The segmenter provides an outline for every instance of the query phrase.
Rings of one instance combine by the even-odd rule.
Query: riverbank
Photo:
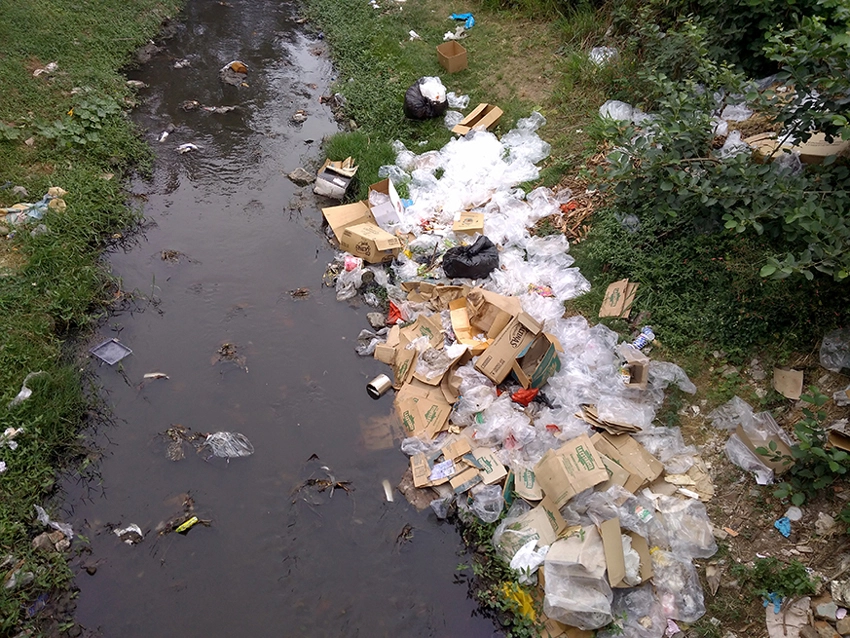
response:
[[[15,224],[0,218],[0,432],[16,432],[0,443],[0,571],[7,586],[0,589],[0,634],[9,635],[34,625],[33,612],[49,596],[68,587],[72,577],[63,552],[33,549],[32,539],[46,529],[36,521],[35,507],[53,494],[57,476],[61,471],[86,472],[91,451],[80,436],[92,403],[82,361],[71,347],[71,341],[80,337],[105,316],[108,307],[126,295],[101,262],[102,252],[120,241],[127,230],[139,220],[137,208],[125,198],[124,179],[129,170],[148,170],[151,154],[126,115],[134,105],[134,89],[118,71],[134,61],[133,53],[158,33],[181,4],[172,0],[97,0],[81,4],[64,0],[42,0],[34,2],[4,4],[0,11],[0,36],[5,44],[0,79],[0,206],[7,207],[24,202],[37,203],[54,187],[65,191],[44,215]],[[26,376],[39,371],[27,384],[32,395],[20,394]],[[73,629],[73,622],[50,628],[54,633]],[[61,521],[61,512],[46,505],[47,512]],[[9,405],[17,395],[23,399],[15,405]]]

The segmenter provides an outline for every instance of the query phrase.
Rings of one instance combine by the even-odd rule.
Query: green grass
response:
[[[61,468],[82,468],[77,460],[87,453],[78,437],[90,404],[69,341],[96,322],[112,299],[113,286],[99,258],[113,234],[134,224],[139,217],[126,204],[121,178],[129,167],[147,168],[151,156],[125,115],[133,97],[118,70],[129,62],[131,52],[155,35],[162,21],[178,9],[177,0],[93,0],[83,3],[66,0],[32,0],[0,6],[0,37],[4,43],[0,73],[0,121],[6,125],[0,134],[0,182],[25,187],[30,195],[24,199],[7,188],[0,191],[0,206],[39,199],[53,185],[67,190],[65,212],[49,212],[42,221],[48,232],[31,236],[31,226],[14,228],[14,238],[0,238],[0,431],[23,427],[16,450],[0,448],[7,470],[0,475],[0,559],[10,554],[23,563],[20,570],[36,574],[32,584],[10,590],[0,589],[0,635],[12,635],[26,625],[24,610],[40,593],[66,586],[72,576],[63,555],[33,551],[30,540],[43,530],[35,521],[33,505],[42,503],[54,489],[57,473]],[[30,382],[33,395],[15,408],[6,408],[29,371],[46,372]],[[54,73],[33,77],[32,71],[53,61],[59,65]]]

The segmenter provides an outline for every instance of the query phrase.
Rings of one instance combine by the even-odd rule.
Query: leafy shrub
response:
[[[741,581],[742,585],[750,587],[761,597],[765,597],[769,594],[775,593],[782,597],[794,597],[814,594],[816,590],[816,583],[812,580],[803,564],[796,560],[792,560],[789,564],[785,565],[772,556],[767,558],[757,558],[752,569],[748,569],[743,565],[737,564],[732,567],[732,574]]]

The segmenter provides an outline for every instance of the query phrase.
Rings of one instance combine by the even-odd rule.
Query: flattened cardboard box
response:
[[[478,448],[472,451],[473,456],[480,466],[480,473],[485,484],[490,485],[498,482],[507,475],[507,471],[503,464],[496,457],[493,449],[489,448]]]
[[[422,385],[415,381],[404,385],[395,397],[395,407],[402,424],[406,437],[417,436],[429,440],[435,437],[443,428],[448,420],[452,408],[450,404],[446,402],[441,391],[437,388]]]
[[[442,330],[442,324],[438,315],[432,315],[428,316],[420,315],[412,324],[401,329],[401,334],[409,343],[422,336],[428,337],[430,347],[438,348],[445,342]]]
[[[481,482],[481,477],[478,470],[474,468],[469,468],[452,477],[450,484],[455,494],[460,494],[466,492],[477,484]]]
[[[477,233],[483,234],[484,230],[484,213],[475,213],[466,211],[459,214],[454,221],[452,228],[453,232],[468,235],[474,235]]]
[[[364,223],[375,223],[375,219],[371,211],[365,202],[360,201],[355,203],[337,206],[322,208],[322,212],[337,240],[340,241],[343,232],[347,227]]]
[[[492,128],[497,124],[503,113],[502,109],[496,106],[485,103],[481,103],[471,112],[457,125],[452,130],[452,132],[461,135],[465,135],[472,130],[487,130]]]
[[[546,496],[552,499],[559,508],[568,502],[573,496],[586,489],[608,480],[609,476],[606,469],[588,436],[584,434],[569,441],[556,450],[548,450],[535,467],[535,475]]]
[[[511,371],[516,358],[534,339],[541,329],[541,324],[525,312],[511,320],[507,325],[478,359],[475,364],[475,368],[496,383],[501,383]]]
[[[375,351],[373,356],[377,360],[388,365],[393,366],[395,362],[396,354],[400,344],[400,327],[396,324],[390,329],[387,337],[387,341],[376,345]]]
[[[398,238],[388,233],[373,223],[362,223],[346,227],[343,231],[339,242],[342,249],[360,258],[369,263],[381,263],[392,261],[400,252],[402,244]]]
[[[606,560],[609,583],[614,588],[625,588],[636,586],[627,584],[623,580],[626,574],[622,541],[621,537],[622,533],[619,518],[614,518],[603,522],[599,526],[599,530],[602,540]],[[633,532],[629,531],[625,533],[632,539],[631,547],[640,555],[640,568],[639,573],[641,581],[638,585],[647,582],[653,575],[651,557],[647,541],[641,536]]]
[[[627,278],[610,284],[606,290],[604,299],[598,317],[609,317],[628,318],[635,296],[637,288],[639,287],[639,283],[630,283]]]
[[[468,347],[471,354],[475,356],[480,354],[491,344],[491,340],[481,340],[475,339],[476,335],[470,324],[466,299],[460,298],[449,302],[449,308],[452,327],[458,342]]]
[[[795,370],[778,368],[774,368],[773,386],[775,390],[787,398],[794,400],[799,400],[801,396],[803,384],[803,372]]]
[[[631,477],[622,487],[633,493],[645,485],[652,482],[662,474],[664,469],[662,463],[648,452],[644,446],[627,434],[613,435],[606,432],[594,434],[590,439],[596,450],[613,460],[629,473]]]
[[[540,501],[543,497],[543,491],[536,479],[536,476],[533,470],[528,468],[524,468],[514,474],[514,491],[521,497],[530,501]]]
[[[617,463],[604,454],[600,452],[599,455],[609,475],[609,480],[596,486],[596,490],[602,492],[606,491],[611,487],[616,485],[635,493],[626,486],[630,480],[634,481],[634,477],[630,473]]]
[[[399,223],[403,210],[403,205],[399,196],[392,182],[388,178],[371,185],[368,190],[370,195],[373,192],[383,193],[389,197],[389,201],[375,206],[369,206],[377,224],[382,226],[388,224]]]
[[[493,292],[475,288],[467,293],[466,298],[470,325],[477,330],[484,333],[487,337],[492,339],[498,336],[511,320],[522,312],[521,301],[516,297],[507,297]]]
[[[547,333],[541,333],[518,355],[512,366],[513,374],[524,388],[541,388],[548,380],[552,376],[561,369],[560,360],[556,352],[564,352],[556,337]]]

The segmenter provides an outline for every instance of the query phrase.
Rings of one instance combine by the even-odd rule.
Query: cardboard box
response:
[[[608,481],[599,484],[595,489],[599,491],[606,491],[611,487],[615,485],[625,488],[628,482],[632,479],[632,475],[620,465],[605,455],[600,452],[599,456],[609,475]]]
[[[507,475],[507,471],[503,464],[496,458],[494,450],[490,448],[478,448],[472,451],[472,455],[480,467],[480,472],[483,482],[488,485],[497,483]]]
[[[470,325],[475,329],[486,334],[488,338],[493,339],[498,336],[511,320],[522,312],[521,301],[516,297],[507,297],[493,292],[475,288],[467,293],[466,298]]]
[[[351,156],[340,162],[336,161],[326,160],[318,172],[313,190],[317,194],[334,199],[342,200],[353,178],[357,171],[358,167],[354,165]]]
[[[434,438],[446,425],[452,408],[450,404],[446,402],[439,388],[435,388],[413,381],[402,386],[395,398],[395,409],[401,421],[406,437],[417,436],[427,440]]]
[[[393,387],[399,389],[411,378],[418,355],[417,350],[412,346],[410,341],[406,335],[401,334],[400,339],[400,344],[395,350],[393,366],[393,372],[394,376]]]
[[[347,227],[364,223],[375,223],[375,219],[365,202],[360,201],[356,203],[322,208],[322,212],[337,240],[340,241],[343,232]]]
[[[547,333],[540,333],[525,350],[520,353],[512,365],[512,370],[517,379],[524,388],[541,388],[551,376],[560,371],[561,366],[557,352],[564,352],[556,337]]]
[[[639,286],[639,283],[630,283],[628,279],[624,279],[610,284],[606,290],[605,296],[599,312],[599,317],[607,317],[628,318],[635,296],[636,291]]]
[[[497,124],[503,113],[502,109],[494,105],[485,103],[481,103],[457,125],[452,130],[452,132],[461,135],[465,135],[471,130],[488,130],[492,128]]]
[[[439,314],[429,315],[430,316],[420,315],[415,322],[401,329],[401,334],[409,343],[420,337],[424,336],[428,338],[431,347],[438,348],[442,346],[445,340],[442,332],[443,328]]]
[[[552,499],[559,508],[568,502],[573,496],[586,489],[607,481],[609,476],[589,437],[584,434],[569,441],[556,450],[548,450],[534,468],[535,475],[546,496]]]
[[[475,368],[496,383],[501,383],[511,371],[518,355],[524,351],[532,342],[542,327],[534,318],[523,312],[510,321],[478,359],[475,364]]]
[[[390,179],[385,179],[369,186],[368,190],[370,197],[368,201],[371,201],[371,194],[374,192],[381,193],[389,197],[389,201],[373,206],[369,203],[369,207],[378,225],[383,226],[387,224],[399,223],[403,212],[403,203]]]
[[[800,155],[800,159],[803,164],[813,165],[822,164],[827,157],[834,156],[847,156],[850,152],[850,141],[841,140],[838,136],[830,144],[823,133],[815,133],[807,142],[796,144],[788,143],[784,138],[780,139],[772,131],[751,136],[742,140],[754,149],[753,153],[756,159],[763,162],[769,158],[776,159],[784,150],[797,151]],[[781,146],[780,150],[776,149]]]
[[[466,299],[462,298],[458,298],[449,302],[449,308],[452,327],[458,342],[468,347],[471,354],[474,356],[481,354],[492,342],[488,339],[482,340],[476,339],[477,331],[472,328],[469,319],[468,308]]]
[[[436,47],[437,56],[439,64],[449,73],[455,73],[468,68],[467,53],[466,49],[455,40],[450,40],[441,44]]]
[[[340,240],[340,248],[360,258],[369,263],[382,263],[392,261],[400,252],[402,245],[400,240],[382,229],[374,223],[362,223],[349,226],[343,230]]]
[[[543,491],[536,479],[536,476],[533,470],[527,468],[515,473],[514,474],[514,491],[523,498],[530,501],[540,501],[543,497]]]
[[[390,329],[388,333],[386,342],[377,344],[373,355],[375,359],[393,367],[395,362],[396,354],[400,344],[400,329],[398,325],[394,325]]]
[[[847,431],[847,424],[842,424],[839,426],[834,425],[829,429],[828,436],[828,441],[833,446],[846,451],[850,451],[850,432]],[[850,388],[846,392],[850,399]]]
[[[457,459],[473,451],[472,450],[469,439],[464,436],[454,435],[442,446],[441,451],[445,459]]]
[[[630,477],[625,483],[621,484],[624,488],[633,493],[642,487],[656,480],[664,471],[662,463],[647,451],[645,447],[636,440],[627,434],[615,435],[606,432],[594,434],[590,440],[598,452],[608,457],[618,464],[629,473]]]
[[[801,396],[803,384],[803,372],[801,371],[778,368],[774,368],[773,386],[775,390],[787,398],[794,400],[799,400]]]
[[[460,494],[466,492],[477,484],[482,480],[478,470],[474,468],[467,468],[467,469],[456,475],[450,480],[450,484],[455,494]]]
[[[618,351],[621,356],[626,362],[625,367],[628,371],[629,378],[624,380],[626,386],[632,388],[643,390],[647,388],[648,382],[650,358],[632,345],[627,343],[623,343],[618,346]]]
[[[634,585],[626,584],[623,580],[625,576],[625,568],[623,547],[621,538],[622,532],[618,517],[603,522],[599,526],[599,530],[602,540],[607,566],[608,579],[611,586],[617,588],[628,588],[647,582],[653,575],[651,559],[648,543],[642,536],[630,531],[626,533],[632,540],[632,547],[640,557],[640,576],[641,582]]]
[[[480,234],[484,233],[484,213],[463,212],[456,216],[451,229],[457,234],[475,235],[476,233]]]

